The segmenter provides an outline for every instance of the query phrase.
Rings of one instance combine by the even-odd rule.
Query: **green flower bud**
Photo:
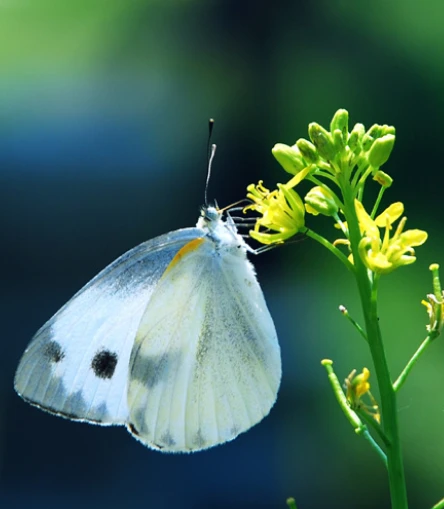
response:
[[[339,129],[341,131],[344,143],[348,142],[347,141],[348,133],[348,111],[344,109],[339,109],[334,115],[330,124],[330,130],[333,135],[335,130]]]
[[[281,166],[289,173],[294,175],[300,172],[304,168],[308,165],[304,160],[299,150],[296,146],[291,147],[284,144],[278,143],[272,148],[272,153]]]
[[[395,138],[394,134],[387,134],[374,141],[368,154],[368,160],[371,166],[375,168],[378,168],[385,163],[388,159],[394,146]]]
[[[336,152],[331,135],[328,131],[318,124],[316,123],[310,123],[309,126],[309,135],[311,140],[315,146],[319,155],[324,159],[329,161],[335,158]]]
[[[383,126],[376,124],[370,127],[370,128],[367,132],[368,135],[374,139],[376,139],[382,136],[383,134]]]
[[[395,135],[396,131],[395,127],[393,126],[383,125],[382,128],[382,135],[391,134]]]
[[[380,170],[379,170],[377,171],[376,171],[373,177],[373,179],[377,182],[383,187],[387,188],[391,186],[393,182],[393,180],[389,175],[384,172]]]
[[[373,144],[375,140],[372,136],[370,136],[368,132],[366,133],[365,133],[362,139],[362,149],[365,153],[366,152],[370,149]]]
[[[319,157],[315,146],[306,139],[302,138],[296,141],[296,145],[306,162],[310,164],[315,163],[319,160]]]
[[[327,216],[331,216],[336,215],[338,211],[338,207],[334,199],[333,193],[327,189],[319,186],[315,186],[307,194],[304,199],[306,203],[306,209],[308,213],[315,215],[322,214]]]
[[[360,153],[362,149],[361,141],[365,133],[365,128],[363,124],[357,123],[353,128],[349,136],[348,145],[351,151],[356,155]]]
[[[337,129],[332,132],[334,147],[337,154],[341,154],[345,147],[346,140],[344,141],[343,133],[338,129]]]

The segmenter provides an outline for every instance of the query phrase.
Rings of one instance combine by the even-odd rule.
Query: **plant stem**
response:
[[[390,446],[389,445],[389,442],[382,429],[380,425],[376,422],[374,418],[370,416],[365,414],[366,413],[361,410],[357,410],[356,412],[361,419],[368,427],[373,428],[380,438],[386,447]]]
[[[388,468],[388,462],[386,454],[384,452],[373,438],[369,432],[366,426],[363,426],[360,431],[362,434],[367,440],[383,462],[386,468]]]
[[[309,237],[318,242],[326,248],[331,252],[352,272],[354,272],[354,266],[350,262],[346,256],[337,248],[323,237],[317,234],[313,231],[308,228],[304,233]]]
[[[399,391],[405,382],[411,370],[416,363],[422,355],[433,339],[432,335],[429,334],[424,340],[409,361],[397,379],[393,384],[393,388],[395,392]]]
[[[330,359],[324,359],[321,363],[326,369],[331,386],[338,402],[346,417],[347,418],[357,434],[365,438],[381,459],[386,467],[387,469],[387,456],[370,434],[365,424],[363,424],[357,413],[351,408],[343,391],[340,383],[332,367],[333,363]]]
[[[365,331],[362,328],[350,315],[345,307],[345,306],[340,305],[339,308],[340,311],[355,328],[363,338],[366,342],[368,342]]]
[[[433,509],[444,509],[444,498],[442,499],[435,504],[432,508]]]
[[[377,212],[383,195],[386,188],[382,186],[378,194],[378,196],[375,203],[371,213],[370,216],[373,220],[375,217]]]
[[[372,287],[368,272],[361,259],[358,250],[358,246],[360,239],[359,225],[354,204],[354,197],[349,183],[343,182],[342,188],[344,199],[345,215],[349,226],[350,242],[353,254],[354,264],[357,283],[362,305],[368,342],[374,365],[379,388],[381,403],[381,412],[384,432],[389,442],[387,453],[390,491],[392,509],[406,509],[408,506],[403,463],[398,427],[396,394],[392,384],[378,320],[376,292],[372,292]]]

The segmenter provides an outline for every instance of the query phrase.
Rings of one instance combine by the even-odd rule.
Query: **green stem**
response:
[[[331,386],[338,402],[344,414],[354,429],[357,434],[364,437],[382,460],[387,468],[387,458],[385,454],[371,435],[355,411],[351,408],[343,391],[340,383],[332,367],[333,363],[330,359],[324,359],[321,363],[326,369]]]
[[[392,509],[406,509],[408,505],[403,462],[398,426],[398,420],[396,394],[392,384],[378,320],[376,292],[372,292],[372,286],[367,269],[364,265],[359,255],[358,246],[360,239],[359,225],[355,209],[352,190],[348,182],[342,182],[344,201],[344,212],[349,226],[350,240],[353,255],[356,278],[363,310],[368,342],[374,365],[379,388],[381,403],[381,412],[384,432],[389,444],[387,452],[390,492]]]
[[[370,216],[373,220],[375,218],[376,214],[383,196],[386,187],[381,187],[377,198],[371,213]]]
[[[397,379],[393,384],[393,388],[395,392],[398,392],[405,382],[410,372],[416,363],[433,340],[435,338],[430,333],[424,340],[409,361]]]
[[[347,309],[343,306],[342,305],[338,307],[341,313],[342,313],[344,317],[346,317],[349,321],[356,329],[366,342],[368,342],[368,340],[364,330],[362,328],[349,314]]]
[[[432,508],[433,509],[444,509],[444,498],[442,499],[435,504]]]
[[[364,173],[360,178],[356,186],[358,190],[358,192],[359,200],[362,201],[364,192],[364,186],[365,182],[368,177],[372,172],[372,171],[371,167],[368,167]]]
[[[309,237],[318,242],[326,248],[333,254],[352,272],[354,272],[354,266],[342,252],[332,244],[323,237],[315,233],[314,231],[307,228],[304,233]]]
[[[312,176],[308,177],[307,178],[307,179],[328,192],[332,195],[335,202],[339,210],[343,210],[343,205],[341,201],[335,192],[325,184],[317,178]],[[332,177],[332,179],[335,184],[336,182]]]
[[[388,462],[386,454],[384,452],[379,446],[373,438],[369,432],[366,426],[363,425],[361,429],[362,436],[367,439],[371,446],[376,452],[380,458],[383,462],[386,468],[388,468]]]
[[[381,427],[375,420],[372,416],[366,414],[364,411],[360,410],[356,410],[356,412],[361,419],[361,420],[365,422],[367,426],[373,428],[380,438],[386,447],[390,445],[388,440],[383,431]]]
[[[360,179],[363,173],[368,167],[368,163],[366,159],[365,159],[363,160],[362,160],[358,167],[355,171],[352,179],[351,186],[353,190],[357,187],[359,179]]]
[[[320,170],[316,172],[316,176],[318,177],[322,177],[329,180],[333,183],[336,184],[337,182],[335,178],[330,174]],[[315,182],[319,185],[319,181],[320,182],[315,176],[314,178],[312,174],[305,179],[307,180]]]

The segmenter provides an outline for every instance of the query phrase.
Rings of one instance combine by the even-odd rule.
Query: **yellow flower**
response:
[[[427,331],[431,332],[435,330],[440,331],[442,328],[443,324],[444,306],[443,302],[439,302],[434,294],[428,294],[427,297],[428,300],[422,300],[421,303],[426,307],[427,313],[429,316],[429,323],[426,327]]]
[[[283,242],[300,231],[304,228],[304,215],[305,211],[303,201],[296,192],[285,185],[278,184],[278,190],[270,191],[263,186],[263,182],[259,181],[257,185],[252,184],[247,187],[247,198],[254,202],[243,210],[253,210],[262,215],[256,222],[254,230],[250,231],[250,236],[256,240],[264,244],[270,244]],[[261,231],[262,227],[266,231]]]
[[[355,200],[355,207],[362,237],[358,247],[361,258],[366,266],[375,273],[386,274],[403,265],[408,265],[414,263],[416,259],[413,247],[421,245],[427,240],[427,232],[420,230],[411,230],[403,231],[407,218],[403,217],[399,223],[393,235],[391,237],[392,224],[404,213],[404,207],[402,203],[398,202],[391,205],[374,220],[368,214],[360,201]],[[381,240],[380,229],[385,228],[383,237]]]
[[[345,381],[346,397],[350,405],[353,410],[361,410],[363,411],[372,417],[380,424],[380,417],[379,408],[376,401],[370,391],[370,382],[369,384],[370,371],[364,367],[362,373],[356,375],[356,370],[352,371]],[[365,404],[362,400],[364,395],[368,395],[371,405]]]
[[[428,332],[440,333],[444,325],[444,291],[441,290],[441,284],[439,274],[439,265],[436,263],[432,263],[429,268],[433,274],[433,287],[434,293],[428,294],[427,297],[428,301],[422,299],[421,303],[426,307],[429,318],[429,323],[426,327]]]

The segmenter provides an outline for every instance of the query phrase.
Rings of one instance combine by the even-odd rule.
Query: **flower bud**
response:
[[[382,136],[383,136],[383,127],[385,127],[378,124],[374,124],[373,127],[372,125],[366,133],[374,139],[376,139]]]
[[[301,154],[296,146],[291,147],[284,144],[278,143],[273,147],[272,152],[274,156],[279,163],[284,169],[284,170],[293,175],[298,173],[308,165],[304,160]]]
[[[306,211],[314,215],[322,214],[328,216],[332,216],[338,213],[338,207],[334,199],[332,192],[325,188],[318,186],[311,189],[307,194],[304,199],[306,204]]]
[[[378,168],[385,163],[388,159],[394,146],[395,138],[394,134],[387,134],[374,141],[368,154],[368,160],[371,166]]]
[[[394,126],[383,125],[382,128],[382,135],[391,134],[395,135],[396,134],[396,130]]]
[[[373,177],[373,179],[377,182],[383,187],[387,188],[391,186],[393,182],[393,179],[386,173],[380,170],[376,171]]]
[[[307,140],[302,138],[296,141],[296,145],[303,157],[307,163],[316,163],[319,159],[315,146]]]
[[[347,141],[348,133],[348,111],[344,109],[339,109],[334,115],[332,120],[330,124],[330,132],[333,134],[335,130],[339,129],[341,131],[344,143],[344,145]]]
[[[363,124],[357,123],[353,128],[349,136],[348,143],[349,148],[354,154],[358,154],[361,150],[361,141],[365,133],[365,128]]]
[[[334,146],[337,153],[341,154],[345,147],[346,139],[344,142],[344,138],[342,132],[338,129],[337,129],[332,132]]]
[[[366,133],[365,133],[362,139],[362,149],[365,153],[366,152],[370,149],[373,144],[375,140],[372,136],[370,136],[368,132]]]
[[[334,146],[331,134],[325,129],[317,123],[311,123],[309,126],[309,135],[311,140],[315,146],[319,155],[327,161],[333,160],[337,153]]]

